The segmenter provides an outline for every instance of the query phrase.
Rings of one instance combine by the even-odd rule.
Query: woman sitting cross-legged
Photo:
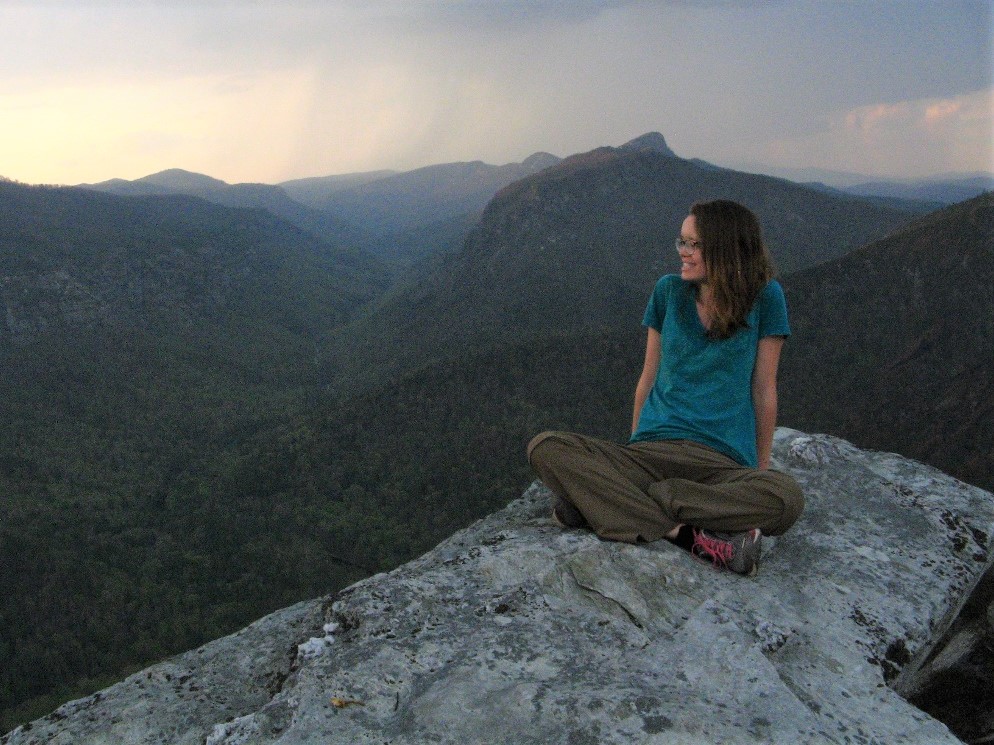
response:
[[[780,535],[800,517],[804,502],[800,486],[787,474],[769,469],[777,409],[777,373],[781,349],[790,333],[783,290],[775,279],[756,215],[738,203],[721,200],[692,205],[676,243],[681,259],[680,275],[664,275],[655,285],[642,322],[648,333],[644,366],[636,388],[631,439],[625,445],[567,432],[542,432],[528,443],[528,461],[555,496],[553,515],[565,527],[591,527],[601,538],[635,543],[665,539],[744,576],[757,572],[762,535]]]

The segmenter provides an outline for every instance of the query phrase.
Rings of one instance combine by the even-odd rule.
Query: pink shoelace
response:
[[[703,555],[711,559],[714,566],[728,568],[728,563],[731,559],[733,554],[733,546],[727,541],[715,538],[706,534],[701,530],[694,530],[694,543],[692,547],[692,553],[699,556]]]

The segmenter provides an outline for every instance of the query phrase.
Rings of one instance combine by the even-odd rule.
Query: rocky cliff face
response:
[[[945,725],[908,703],[900,694],[922,688],[921,676],[941,654],[937,647],[991,562],[994,503],[990,494],[898,456],[860,451],[841,440],[780,429],[775,442],[775,462],[799,478],[808,498],[807,511],[792,531],[775,541],[767,538],[762,569],[755,580],[722,573],[665,543],[636,546],[603,542],[587,532],[559,530],[547,517],[547,492],[538,484],[502,511],[462,531],[416,561],[360,582],[340,593],[282,610],[231,636],[162,663],[0,738],[2,745],[53,743],[396,743],[711,743],[716,742],[959,743]]]

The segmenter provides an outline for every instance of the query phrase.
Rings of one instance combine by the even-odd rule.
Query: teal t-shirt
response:
[[[739,329],[730,339],[716,340],[708,337],[698,315],[693,286],[676,275],[664,275],[656,284],[644,316],[643,325],[658,330],[661,336],[661,357],[656,379],[640,413],[638,426],[630,442],[682,439],[698,442],[724,453],[742,465],[757,467],[756,426],[751,384],[759,339],[769,336],[790,336],[784,290],[776,280],[771,280],[764,288],[747,317],[748,328]]]

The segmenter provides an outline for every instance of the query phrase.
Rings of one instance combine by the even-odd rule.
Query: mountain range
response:
[[[0,489],[5,496],[0,535],[0,649],[0,710],[10,726],[140,665],[236,629],[267,611],[327,592],[416,555],[461,526],[514,498],[531,479],[522,451],[531,434],[553,426],[624,438],[644,341],[638,322],[654,280],[675,267],[672,240],[689,205],[699,198],[734,197],[754,208],[763,222],[787,291],[796,335],[786,346],[781,386],[784,424],[875,438],[870,446],[919,453],[980,484],[992,470],[984,412],[990,410],[991,358],[990,195],[922,217],[920,203],[890,206],[678,157],[655,132],[625,145],[559,159],[540,157],[508,184],[473,163],[419,174],[449,174],[466,189],[437,187],[430,199],[401,178],[391,199],[423,204],[392,226],[374,215],[390,201],[371,196],[368,224],[346,225],[346,217],[300,205],[332,221],[308,226],[266,208],[217,204],[244,190],[176,171],[144,184],[171,194],[121,195],[0,183],[0,361],[8,373],[0,384]],[[402,176],[382,173],[312,187],[349,194]]]
[[[854,195],[934,202],[947,205],[970,199],[983,193],[994,189],[994,175],[978,175],[977,176],[907,182],[881,181],[864,182],[843,188],[846,192]]]
[[[938,208],[971,198],[994,189],[994,174],[981,172],[971,173],[954,173],[916,179],[882,179],[851,172],[814,168],[783,168],[754,163],[738,163],[731,167],[749,172],[761,173],[783,178],[815,188],[828,189],[859,196],[916,201],[933,204]]]
[[[354,244],[366,237],[360,229],[330,213],[309,207],[291,198],[285,190],[275,185],[242,183],[233,185],[208,176],[179,169],[171,169],[131,181],[116,179],[94,184],[80,184],[81,188],[123,196],[154,196],[181,195],[197,197],[221,206],[263,209],[305,230],[324,241],[335,245]]]
[[[274,184],[230,184],[205,175],[174,168],[131,181],[117,179],[80,186],[122,195],[186,194],[224,205],[264,208],[331,243],[358,245],[399,265],[400,272],[433,253],[438,242],[431,237],[438,230],[449,236],[455,226],[472,225],[495,192],[507,185],[558,163],[560,157],[539,151],[520,162],[496,166],[477,161],[439,164],[404,172],[385,170],[296,179]],[[818,182],[805,185],[826,191],[868,197],[882,205],[920,213],[974,196],[994,186],[990,175],[903,182],[871,180],[860,175],[813,171],[786,171],[760,168],[756,173],[768,173],[798,181],[812,181],[822,177],[830,187]],[[618,147],[623,151],[648,151],[677,157],[659,132],[650,132]],[[465,227],[439,248],[444,253],[461,244],[469,228]],[[696,158],[690,162],[705,169],[726,170]]]
[[[281,184],[286,191],[321,211],[337,215],[354,224],[361,225],[375,237],[424,226],[428,222],[434,222],[481,210],[500,188],[556,163],[560,159],[548,153],[535,153],[521,162],[495,166],[478,161],[435,165],[401,173],[391,174],[345,189],[333,188],[321,193],[311,181],[305,193],[297,180]]]
[[[233,185],[212,177],[179,169],[171,169],[131,181],[116,179],[80,187],[124,196],[177,195],[195,196],[225,206],[263,208],[328,242],[356,244],[424,228],[428,225],[479,212],[497,190],[510,183],[556,163],[560,159],[547,153],[536,153],[519,163],[494,166],[480,161],[434,165],[406,172],[382,171],[293,180],[274,185],[241,183]]]
[[[498,191],[459,251],[434,266],[432,272],[394,290],[351,323],[336,330],[329,348],[329,376],[349,383],[391,376],[446,357],[454,349],[469,349],[528,336],[636,325],[656,278],[679,267],[673,240],[692,202],[702,199],[727,198],[744,202],[760,217],[777,266],[783,274],[834,259],[910,221],[912,213],[845,195],[829,195],[780,179],[726,170],[676,157],[658,138],[573,156]]]

